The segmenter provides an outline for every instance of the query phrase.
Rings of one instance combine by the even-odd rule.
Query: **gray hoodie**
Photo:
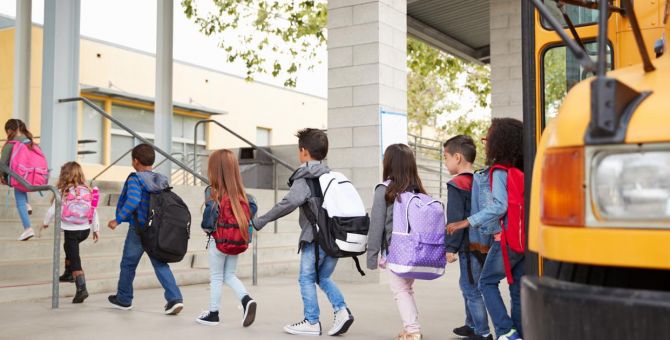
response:
[[[289,179],[289,185],[290,189],[287,195],[270,210],[262,216],[253,219],[253,225],[257,230],[261,230],[267,223],[274,221],[291,213],[298,208],[300,209],[299,218],[299,224],[302,230],[299,241],[301,245],[303,243],[312,243],[314,235],[313,236],[312,227],[303,211],[302,206],[311,196],[310,189],[305,179],[317,178],[324,174],[330,172],[330,169],[320,161],[310,161],[300,166]],[[313,211],[318,211],[318,207],[312,207]]]

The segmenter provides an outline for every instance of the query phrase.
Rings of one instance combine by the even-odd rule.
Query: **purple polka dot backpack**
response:
[[[438,278],[444,274],[446,265],[445,250],[445,225],[446,219],[443,204],[429,195],[411,192],[404,192],[394,201],[393,214],[393,230],[390,243],[388,247],[387,266],[392,272],[401,277],[413,279],[432,280]],[[382,184],[388,187],[388,181]]]

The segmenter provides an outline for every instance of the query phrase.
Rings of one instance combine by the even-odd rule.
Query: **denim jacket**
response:
[[[471,216],[467,219],[472,227],[469,235],[472,243],[475,237],[489,237],[502,231],[500,219],[506,217],[507,207],[507,172],[500,170],[493,171],[493,190],[491,190],[489,179],[489,170],[488,168],[475,173],[473,182],[472,197]],[[485,244],[487,240],[482,240]],[[476,230],[479,232],[472,232]]]

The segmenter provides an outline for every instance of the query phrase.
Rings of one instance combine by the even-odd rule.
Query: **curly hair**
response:
[[[486,138],[486,161],[487,165],[498,164],[509,166],[513,166],[519,169],[523,170],[523,123],[517,119],[509,118],[494,118],[492,122]]]

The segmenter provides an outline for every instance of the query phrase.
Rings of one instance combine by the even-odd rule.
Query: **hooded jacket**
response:
[[[148,171],[141,171],[130,174],[125,183],[117,204],[116,213],[116,219],[117,223],[128,222],[133,227],[137,227],[136,222],[142,227],[146,223],[149,209],[150,199],[150,194],[159,192],[169,187],[168,180],[164,175]]]
[[[306,179],[313,179],[330,172],[330,169],[320,161],[309,161],[298,168],[291,176],[288,183],[290,189],[287,195],[270,210],[265,214],[252,220],[254,228],[261,230],[269,223],[287,215],[299,208],[299,224],[301,228],[299,243],[311,243],[314,239],[312,227],[304,213],[302,206],[312,195]],[[318,211],[318,207],[312,207],[312,211]]]

